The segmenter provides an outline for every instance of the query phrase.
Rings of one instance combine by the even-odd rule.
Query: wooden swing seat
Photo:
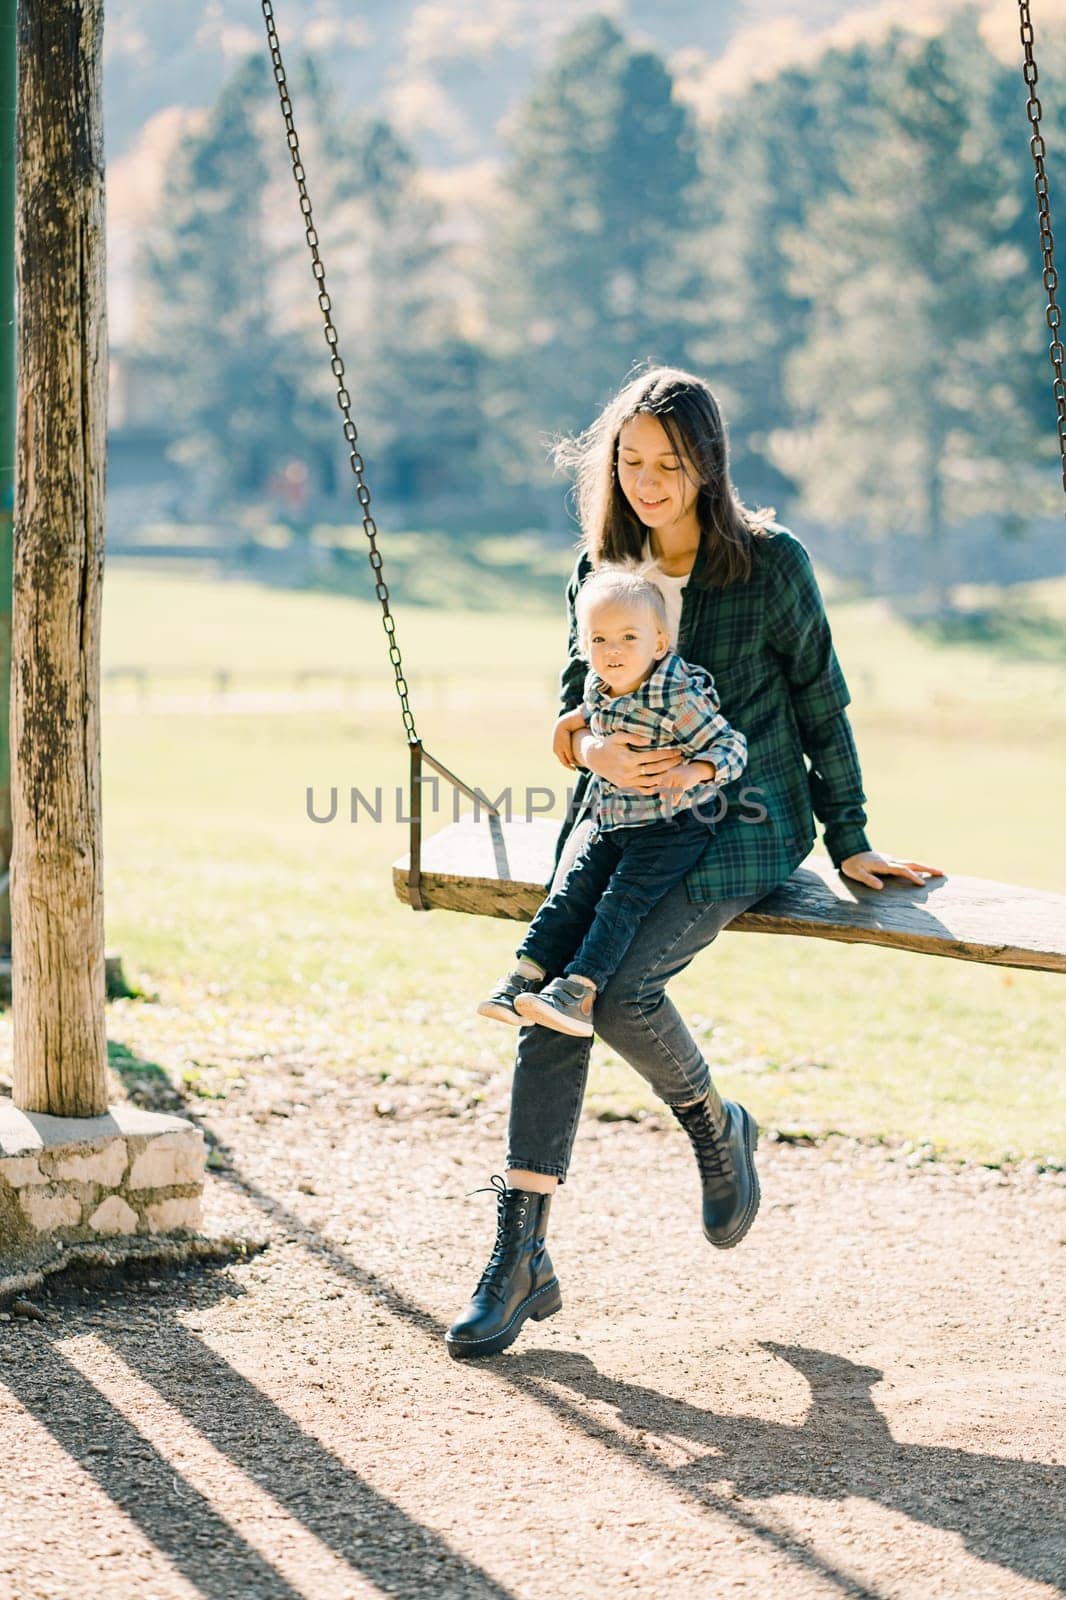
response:
[[[812,856],[783,884],[730,924],[727,931],[751,931],[870,944],[1000,966],[1066,972],[1066,896],[958,874],[930,880],[922,887],[890,879],[879,892],[842,877],[826,857]],[[420,889],[426,907],[525,921],[532,917],[542,901],[551,872],[559,824],[546,819],[505,822],[492,818],[459,822],[422,841]],[[397,896],[407,903],[409,855],[394,863],[393,880]]]

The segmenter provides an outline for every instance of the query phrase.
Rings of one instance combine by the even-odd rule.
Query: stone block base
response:
[[[17,1110],[9,1101],[0,1101],[0,1260],[31,1256],[44,1243],[75,1243],[125,1235],[191,1233],[200,1227],[205,1158],[203,1134],[184,1118],[148,1112],[127,1104],[116,1105],[97,1118],[68,1119]]]

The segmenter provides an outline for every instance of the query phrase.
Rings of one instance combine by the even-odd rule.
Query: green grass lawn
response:
[[[444,913],[416,916],[393,898],[389,866],[405,847],[405,830],[394,822],[308,821],[306,787],[394,791],[404,780],[407,752],[392,708],[237,715],[134,712],[110,697],[103,716],[107,941],[154,1003],[122,1001],[110,1007],[110,1037],[206,1093],[284,1057],[387,1079],[421,1078],[479,1095],[507,1078],[514,1034],[473,1016],[475,1000],[506,965],[520,926]],[[728,933],[673,985],[727,1093],[742,1098],[763,1122],[783,1129],[926,1141],[945,1155],[992,1161],[1066,1156],[1061,1069],[1062,985],[1058,977],[819,941]],[[1066,667],[1053,653],[967,637],[948,641],[910,630],[878,602],[835,603],[831,618],[852,692],[875,845],[958,871],[1066,891],[1066,859],[1059,831],[1066,777]],[[362,601],[116,569],[105,583],[105,664],[247,672],[358,671],[388,685],[378,610]],[[561,782],[546,747],[565,628],[555,611],[460,613],[400,605],[399,624],[413,687],[445,671],[456,676],[449,695],[428,697],[419,725],[427,746],[462,776],[487,788]],[[628,1114],[654,1103],[633,1073],[597,1043],[591,1103],[604,1114]],[[1062,585],[1029,585],[1026,614],[1061,615]]]

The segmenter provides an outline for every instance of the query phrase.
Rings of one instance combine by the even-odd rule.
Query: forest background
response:
[[[926,591],[942,606],[952,581],[1039,578],[1062,572],[1054,420],[1016,6],[1004,4],[677,3],[516,7],[509,2],[340,5],[320,0],[277,7],[316,218],[369,479],[387,524],[456,540],[529,529],[558,544],[577,531],[549,457],[551,439],[584,426],[637,362],[676,362],[708,377],[730,420],[735,481],[746,502],[771,504],[840,575],[879,593]],[[106,74],[113,355],[110,530],[115,550],[220,546],[249,560],[287,553],[305,577],[364,584],[352,485],[258,6],[226,0],[187,7],[177,40],[172,11],[153,0],[116,0],[110,7]],[[1053,197],[1066,191],[1065,41],[1043,28],[1040,76]]]

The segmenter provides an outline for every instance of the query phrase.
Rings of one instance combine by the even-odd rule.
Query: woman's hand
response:
[[[563,766],[571,770],[578,770],[578,763],[574,757],[572,746],[574,733],[587,730],[587,723],[581,709],[577,709],[562,715],[558,718],[553,731],[553,753]]]
[[[700,759],[683,762],[663,773],[660,780],[661,787],[676,792],[685,792],[698,785],[713,782],[716,774],[716,769],[713,763]]]
[[[839,868],[840,873],[879,891],[883,886],[879,873],[883,876],[893,875],[902,877],[922,887],[928,877],[944,876],[943,869],[914,861],[905,861],[870,850],[855,854],[842,861]]]
[[[588,732],[572,735],[574,754],[578,764],[585,766],[617,787],[645,794],[657,794],[664,788],[664,774],[684,763],[684,752],[676,745],[652,746],[650,736],[620,731],[601,738]]]

